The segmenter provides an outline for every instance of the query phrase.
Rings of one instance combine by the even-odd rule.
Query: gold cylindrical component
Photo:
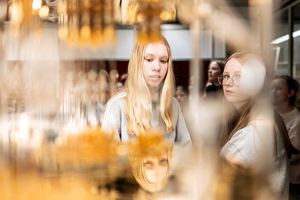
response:
[[[160,29],[161,21],[160,16],[162,9],[162,3],[158,1],[154,0],[155,1],[147,1],[143,3],[140,0],[139,5],[139,7],[138,7],[136,19],[138,24],[138,33],[137,38],[139,42],[156,41],[161,39],[161,33]]]
[[[105,43],[105,45],[113,45],[115,42],[114,15],[114,0],[61,0],[58,11],[59,15],[59,35],[61,39],[68,41],[72,44],[78,46],[82,46],[103,47]]]

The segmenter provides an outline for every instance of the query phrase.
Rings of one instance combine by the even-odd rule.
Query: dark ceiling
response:
[[[232,6],[241,7],[247,7],[248,5],[248,0],[228,0],[228,1]]]
[[[236,10],[240,15],[246,19],[248,19],[249,15],[247,7],[249,7],[249,3],[247,3],[251,0],[227,0],[229,4],[233,6],[233,8],[236,8]],[[272,1],[274,8],[274,14],[279,13],[278,17],[283,21],[287,21],[288,17],[287,11],[286,13],[280,13],[276,11],[278,11],[282,9],[280,8],[284,7],[290,3],[296,1],[294,0],[272,0]],[[294,18],[295,20],[299,20],[300,18],[300,6],[296,6],[294,10]]]

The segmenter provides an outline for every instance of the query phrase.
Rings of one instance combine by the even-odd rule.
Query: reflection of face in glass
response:
[[[147,191],[152,192],[156,192],[162,190],[167,183],[169,175],[170,167],[170,160],[171,154],[170,149],[162,149],[163,153],[159,155],[154,155],[150,154],[143,157],[131,157],[130,159],[132,170],[134,177],[141,187]]]
[[[163,181],[166,177],[167,176],[169,167],[169,163],[167,155],[163,155],[160,157],[156,157],[150,156],[143,159],[143,170],[145,174],[146,179],[151,183],[159,183]]]
[[[181,86],[179,86],[178,88],[177,86],[175,93],[175,98],[180,102],[178,103],[183,104],[187,102],[188,100],[188,96],[187,94]]]
[[[144,190],[151,192],[156,192],[162,190],[167,183],[169,175],[170,170],[170,166],[172,151],[172,144],[166,141],[165,140],[162,134],[153,133],[144,134],[138,135],[137,140],[130,143],[129,148],[129,160],[133,175],[135,179]]]

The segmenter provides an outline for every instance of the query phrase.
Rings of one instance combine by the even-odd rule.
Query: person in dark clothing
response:
[[[212,60],[210,64],[208,70],[208,80],[205,87],[205,92],[204,96],[207,97],[212,97],[219,96],[221,93],[222,95],[222,87],[220,83],[219,84],[218,76],[219,78],[222,74],[224,69],[224,61],[220,60]]]

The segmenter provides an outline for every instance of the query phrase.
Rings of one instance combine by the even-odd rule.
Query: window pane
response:
[[[293,9],[294,31],[293,29],[294,46],[294,56],[293,65],[294,63],[293,70],[293,75],[299,82],[300,80],[300,4],[299,4]]]
[[[276,63],[275,69],[278,74],[287,74],[287,76],[290,72],[289,68],[288,39],[289,41],[288,29],[288,10],[284,12],[279,14],[276,19],[275,30],[275,36],[273,41],[272,42],[274,49],[275,53]]]

